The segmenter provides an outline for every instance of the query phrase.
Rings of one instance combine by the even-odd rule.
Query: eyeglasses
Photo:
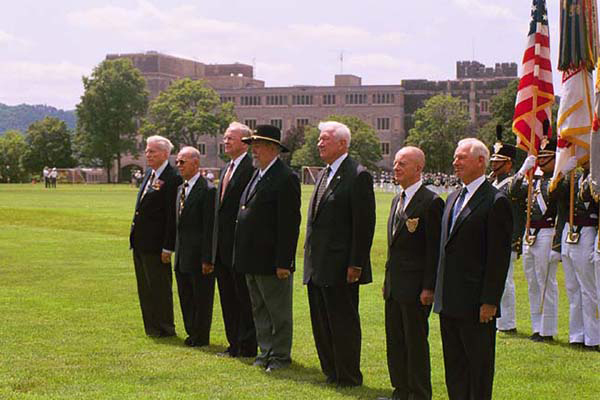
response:
[[[179,159],[175,161],[175,164],[178,165],[184,165],[186,161],[187,160],[183,160]]]

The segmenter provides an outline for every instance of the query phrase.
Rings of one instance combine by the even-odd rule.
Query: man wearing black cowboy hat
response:
[[[505,193],[511,201],[513,220],[512,249],[511,253],[510,264],[503,294],[500,302],[501,317],[497,319],[497,327],[500,332],[511,333],[516,333],[516,326],[515,305],[516,301],[515,292],[515,287],[513,275],[514,271],[514,262],[521,255],[522,247],[522,238],[525,227],[525,213],[526,203],[524,199],[520,197],[510,197],[509,192],[510,184],[513,178],[511,175],[513,162],[516,155],[516,146],[502,142],[502,125],[497,125],[496,130],[497,141],[492,148],[492,155],[490,159],[492,172],[488,177],[495,188]]]
[[[301,218],[300,212],[301,196],[299,179],[292,170],[279,159],[279,153],[289,151],[280,143],[281,133],[277,127],[269,125],[259,125],[253,135],[241,139],[250,145],[256,170],[241,196],[235,234],[233,262],[235,271],[245,274],[251,301],[257,340],[260,351],[253,364],[264,368],[269,372],[286,367],[291,363],[292,329],[292,279],[295,268],[295,255]]]
[[[531,206],[530,227],[525,232],[523,239],[523,267],[528,285],[532,331],[530,339],[536,342],[547,342],[553,340],[553,336],[557,334],[558,316],[558,285],[556,277],[558,263],[560,259],[560,248],[556,249],[554,243],[561,243],[555,239],[555,230],[557,210],[557,202],[555,196],[550,195],[548,189],[554,168],[556,140],[543,137],[537,158],[533,155],[528,156],[514,178],[509,189],[509,197],[527,200],[528,184],[525,174],[537,164],[539,168],[535,168],[532,179],[533,191]],[[544,124],[544,132],[548,132],[548,125]]]

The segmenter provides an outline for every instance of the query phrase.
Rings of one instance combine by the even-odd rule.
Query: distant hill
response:
[[[5,131],[14,129],[25,132],[31,123],[42,119],[48,116],[54,117],[64,121],[69,129],[75,129],[76,123],[76,119],[75,110],[64,111],[47,105],[31,105],[23,104],[15,106],[10,106],[0,103],[0,135],[4,134]]]

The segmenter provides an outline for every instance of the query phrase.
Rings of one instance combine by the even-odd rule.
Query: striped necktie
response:
[[[317,188],[317,190],[313,207],[313,215],[318,209],[323,196],[325,192],[327,187],[327,183],[329,175],[331,172],[331,168],[328,166],[326,169],[324,174]]]
[[[406,197],[405,191],[402,191],[399,201],[398,201],[396,209],[394,214],[393,227],[393,234],[395,235],[399,227],[402,215],[404,212],[404,205]]]
[[[181,216],[182,213],[185,205],[186,197],[186,193],[187,189],[189,186],[188,181],[185,181],[182,189],[179,201],[179,215]]]
[[[233,171],[234,167],[234,163],[235,162],[231,161],[228,167],[225,175],[223,179],[223,182],[221,186],[220,201],[222,201],[226,190],[226,188],[231,178]]]
[[[153,185],[155,177],[155,171],[153,170],[151,175],[145,187],[141,197],[142,198],[145,196],[151,186]]]

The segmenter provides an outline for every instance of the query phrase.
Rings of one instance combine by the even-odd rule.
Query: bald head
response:
[[[425,165],[425,156],[422,150],[416,147],[410,146],[405,146],[396,153],[394,161],[394,175],[396,182],[400,184],[405,189],[417,182],[421,179],[421,174]]]

